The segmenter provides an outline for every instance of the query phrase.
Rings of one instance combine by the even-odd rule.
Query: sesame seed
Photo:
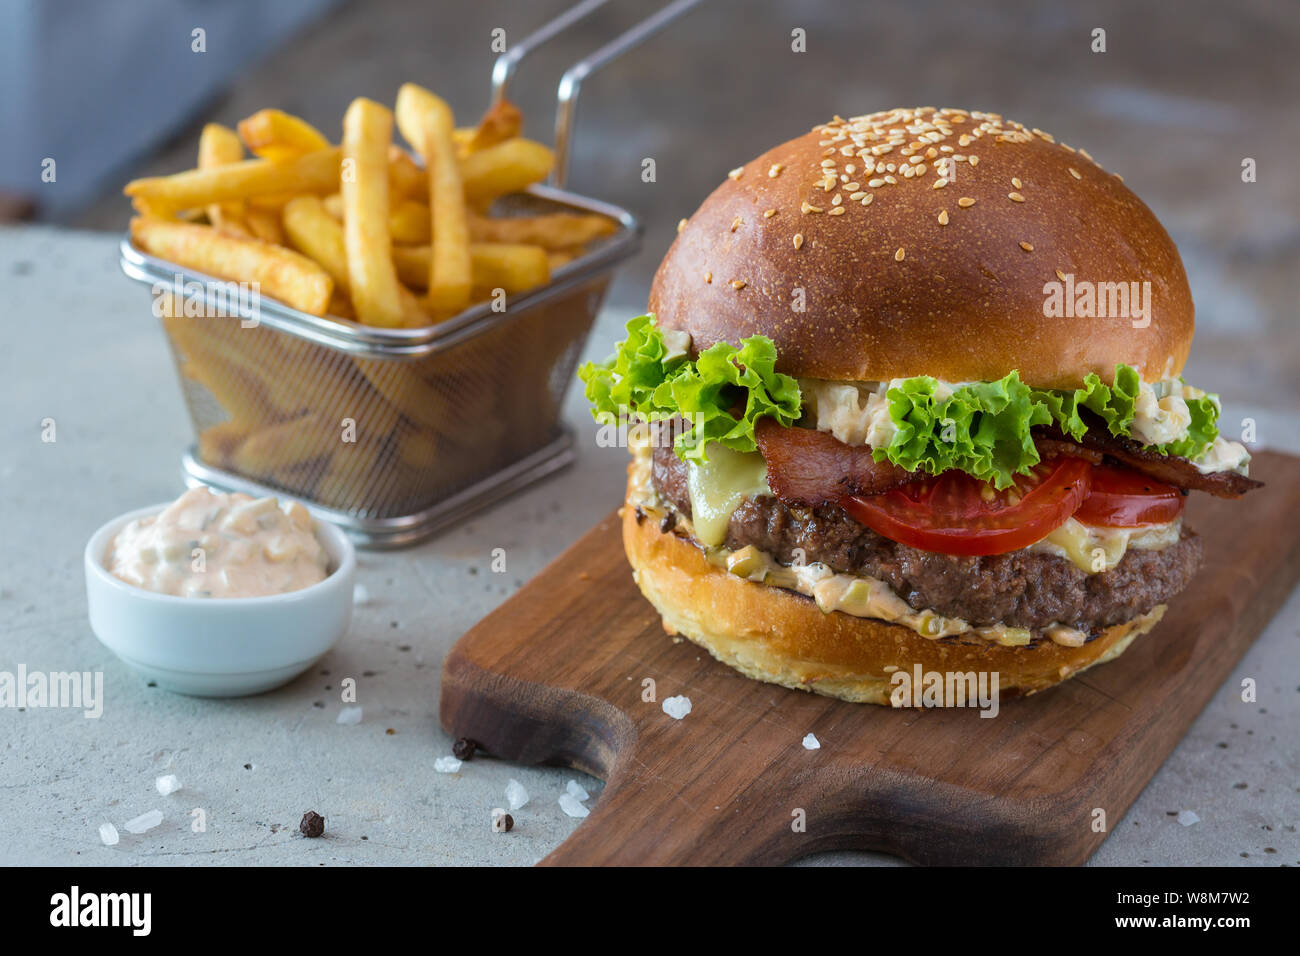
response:
[[[949,181],[945,178],[940,178],[935,181],[932,187],[934,189],[945,188]]]
[[[905,256],[905,251],[904,247],[899,247],[894,256],[895,260],[900,262],[904,260]]]
[[[796,250],[800,249],[804,242],[804,236],[800,233],[796,233],[793,238],[793,245]]]
[[[1026,241],[1021,241],[1019,244],[1022,249],[1027,252],[1031,252],[1034,250],[1034,246],[1030,243]]]
[[[729,171],[728,176],[731,180],[736,180],[740,177],[743,172],[743,167],[738,167]]]
[[[946,226],[949,222],[949,215],[947,210],[942,210],[938,216],[938,221],[940,225],[944,225]]]
[[[856,182],[847,182],[844,187],[847,191],[852,192],[858,192],[861,188],[860,183]]]
[[[713,279],[713,275],[711,271],[705,272],[705,278],[706,284],[711,284]]]
[[[958,205],[962,208],[968,208],[974,205],[977,201],[973,198],[967,197],[963,197],[958,200]]]
[[[870,205],[874,197],[874,193],[869,193],[861,200],[861,204],[865,206]]]
[[[1095,163],[1095,160],[1085,149],[1081,148],[1078,151],[1079,155],[1081,155],[1085,158]]]
[[[1072,167],[1067,169],[1071,176],[1077,180],[1081,180],[1082,178],[1081,174],[1077,170]]]
[[[851,194],[849,198],[855,201],[860,200],[867,195],[864,191],[856,191]]]
[[[805,201],[801,205],[801,212],[805,214],[812,213],[819,213],[824,211],[821,207],[814,206]]]
[[[1056,275],[1060,281],[1065,282],[1067,278],[1066,274],[1062,272],[1059,268],[1054,271]]]
[[[897,184],[897,179],[891,175],[887,175],[884,177],[884,181],[889,184],[893,185]]]
[[[684,219],[680,219],[677,225],[677,232],[680,233],[683,231],[687,224],[687,219],[683,218]]]
[[[961,134],[958,139],[958,145],[962,147],[968,146],[972,140],[970,136],[966,134]]]
[[[1013,202],[1022,203],[1026,200],[1024,196],[1017,192],[1012,192],[1008,194],[1008,198]]]
[[[842,195],[838,193],[832,198],[832,206],[839,206],[842,202]]]
[[[1018,189],[1022,188],[1022,183],[1019,178],[1013,177],[1011,180],[1012,187],[1018,190]]]
[[[968,159],[969,164],[973,167],[977,166],[979,161],[978,156],[974,155],[970,155]]]
[[[732,280],[730,284],[733,288],[738,291],[744,288],[747,283],[743,280]]]
[[[884,185],[884,179],[875,178],[868,181],[868,186],[873,189],[878,188]]]
[[[832,159],[826,159],[820,162],[821,168],[827,168],[834,167],[837,163]]]
[[[770,218],[778,213],[775,208],[766,210],[763,214],[765,218]]]
[[[910,157],[908,161],[911,164],[919,164],[924,161],[924,157],[919,155],[915,155]]]
[[[784,167],[783,164],[778,163],[772,165],[769,170],[768,173],[769,178],[774,178],[778,176]]]
[[[740,217],[736,217],[730,227],[730,231],[734,233],[742,224],[742,220]]]
[[[845,174],[852,174],[855,172],[856,168],[855,164],[850,163],[845,165]]]
[[[846,212],[846,208],[842,206],[837,206],[829,211],[829,215],[835,216],[836,215],[841,215]]]

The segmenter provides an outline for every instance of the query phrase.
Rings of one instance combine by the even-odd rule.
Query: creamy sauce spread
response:
[[[239,598],[279,594],[300,590],[326,578],[329,558],[315,534],[315,522],[303,506],[293,502],[283,511],[274,497],[256,499],[246,494],[220,494],[201,487],[189,490],[160,513],[130,522],[112,541],[105,562],[106,569],[125,582],[156,593],[193,598]]]
[[[1252,458],[1242,443],[1226,440],[1220,434],[1199,458],[1192,461],[1198,471],[1205,474],[1226,471],[1234,471],[1244,475],[1248,474],[1248,464]]]

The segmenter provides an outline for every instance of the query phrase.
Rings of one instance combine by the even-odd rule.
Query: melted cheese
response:
[[[1100,573],[1115,567],[1122,559],[1129,548],[1137,550],[1162,550],[1177,542],[1181,534],[1181,518],[1165,524],[1126,529],[1088,526],[1071,517],[1062,525],[1026,550],[1043,552],[1065,558],[1087,573]]]
[[[708,449],[708,462],[689,462],[688,487],[691,501],[693,521],[697,539],[706,546],[718,546],[724,541],[732,513],[746,499],[772,494],[767,482],[766,463],[760,453],[739,453],[713,443]]]

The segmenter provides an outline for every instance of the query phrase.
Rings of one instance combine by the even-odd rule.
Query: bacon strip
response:
[[[868,495],[880,493],[915,480],[917,476],[889,462],[875,462],[868,446],[849,446],[828,433],[805,428],[783,427],[771,418],[761,418],[756,423],[755,438],[768,468],[768,483],[775,495],[784,503],[811,506],[836,503],[845,495]]]
[[[1222,498],[1238,498],[1248,491],[1262,487],[1263,483],[1234,472],[1201,473],[1188,458],[1164,455],[1149,450],[1133,439],[1111,435],[1101,423],[1091,426],[1078,443],[1054,427],[1042,429],[1047,438],[1035,438],[1041,450],[1045,441],[1058,445],[1067,444],[1112,458],[1124,465],[1157,480],[1182,489],[1204,491]]]
[[[847,445],[828,433],[806,428],[784,427],[768,417],[757,420],[755,438],[768,466],[768,483],[776,497],[787,504],[813,506],[837,503],[843,496],[879,494],[924,476],[907,471],[889,462],[875,462],[869,447]],[[1182,489],[1205,491],[1218,497],[1235,498],[1263,484],[1234,472],[1202,473],[1188,459],[1151,452],[1132,439],[1111,436],[1100,421],[1077,442],[1054,427],[1035,428],[1034,441],[1042,458],[1067,455],[1100,463],[1106,456],[1157,480]]]

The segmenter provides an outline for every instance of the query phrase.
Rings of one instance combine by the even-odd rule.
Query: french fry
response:
[[[469,246],[473,287],[490,290],[500,288],[511,294],[526,291],[549,282],[549,268],[546,250],[539,246],[520,244],[474,243]],[[426,245],[393,247],[393,258],[400,280],[417,288],[427,281],[431,247]]]
[[[521,138],[515,138],[467,155],[460,164],[466,201],[480,207],[485,206],[497,197],[519,191],[546,178],[554,164],[554,153],[542,144]]]
[[[391,240],[388,228],[389,202],[388,156],[393,120],[391,111],[372,100],[358,98],[351,104],[344,117],[343,150],[345,173],[342,178],[341,191],[344,208],[344,233],[349,273],[349,290],[360,321],[366,324],[392,328],[404,325],[404,315],[400,299],[399,285],[391,258]]]
[[[244,148],[235,132],[220,124],[210,123],[205,125],[200,135],[197,166],[200,170],[241,162],[244,158]],[[226,203],[213,203],[205,207],[209,222],[214,226],[235,235],[249,235],[243,221],[244,207],[243,201],[236,200]]]
[[[335,424],[318,413],[312,412],[294,419],[263,427],[249,435],[230,456],[232,466],[245,474],[264,477],[302,466],[307,463],[331,455],[341,443],[341,431]]]
[[[542,246],[549,250],[558,250],[581,246],[618,231],[618,225],[606,216],[595,214],[555,213],[535,216],[491,218],[476,214],[469,215],[470,239],[475,242],[502,243],[515,243]]]
[[[250,203],[245,212],[245,218],[249,231],[257,238],[269,243],[281,246],[287,245],[287,240],[281,222],[281,216],[279,212],[274,210],[256,206]]]
[[[353,443],[343,443],[333,452],[328,465],[314,489],[313,496],[327,507],[343,509],[359,506],[362,501],[371,498],[381,455],[380,447],[375,442],[360,441]]]
[[[395,243],[415,244],[431,242],[431,213],[428,205],[417,200],[408,199],[395,204],[390,213],[389,221],[392,238]]]
[[[284,226],[290,243],[299,251],[322,266],[334,279],[337,291],[347,293],[350,288],[350,274],[347,256],[344,229],[326,210],[323,202],[315,196],[296,197],[284,209]],[[420,327],[430,324],[431,320],[414,294],[399,284],[398,291],[404,327]],[[343,318],[356,318],[355,308],[349,301],[342,305],[347,311],[335,311],[332,302],[330,314]]]
[[[407,83],[399,90],[396,106],[397,121],[403,135],[425,159],[429,180],[432,244],[427,300],[433,310],[459,311],[469,304],[472,282],[465,200],[456,149],[452,137],[454,124],[451,110],[443,100],[415,84]]]
[[[549,272],[553,274],[561,268],[579,257],[580,252],[568,250],[562,250],[558,251],[552,251],[547,253],[547,262]]]
[[[161,216],[211,204],[288,192],[326,194],[337,190],[339,179],[340,148],[332,147],[282,163],[256,159],[205,169],[192,170],[168,176],[137,179],[127,184],[123,192],[138,202],[153,215]]]
[[[396,144],[389,146],[389,172],[390,190],[394,202],[400,199],[414,199],[428,202],[428,179],[425,172],[406,151]]]
[[[259,157],[277,162],[284,162],[306,154],[327,149],[331,145],[324,135],[304,120],[276,109],[262,109],[238,123],[238,135],[250,152]]]
[[[131,237],[136,246],[158,257],[190,267],[200,272],[219,278],[259,284],[261,293],[279,299],[292,307],[314,315],[324,315],[333,289],[333,281],[325,270],[309,259],[293,251],[256,240],[239,238],[223,234],[211,226],[140,218],[131,221]]]
[[[520,136],[522,132],[523,119],[521,111],[513,104],[504,99],[494,102],[482,118],[477,128],[472,130],[466,146],[466,154],[479,151]]]
[[[250,426],[238,420],[229,420],[204,428],[198,439],[199,458],[204,462],[221,466],[227,465],[234,452],[252,431]]]

